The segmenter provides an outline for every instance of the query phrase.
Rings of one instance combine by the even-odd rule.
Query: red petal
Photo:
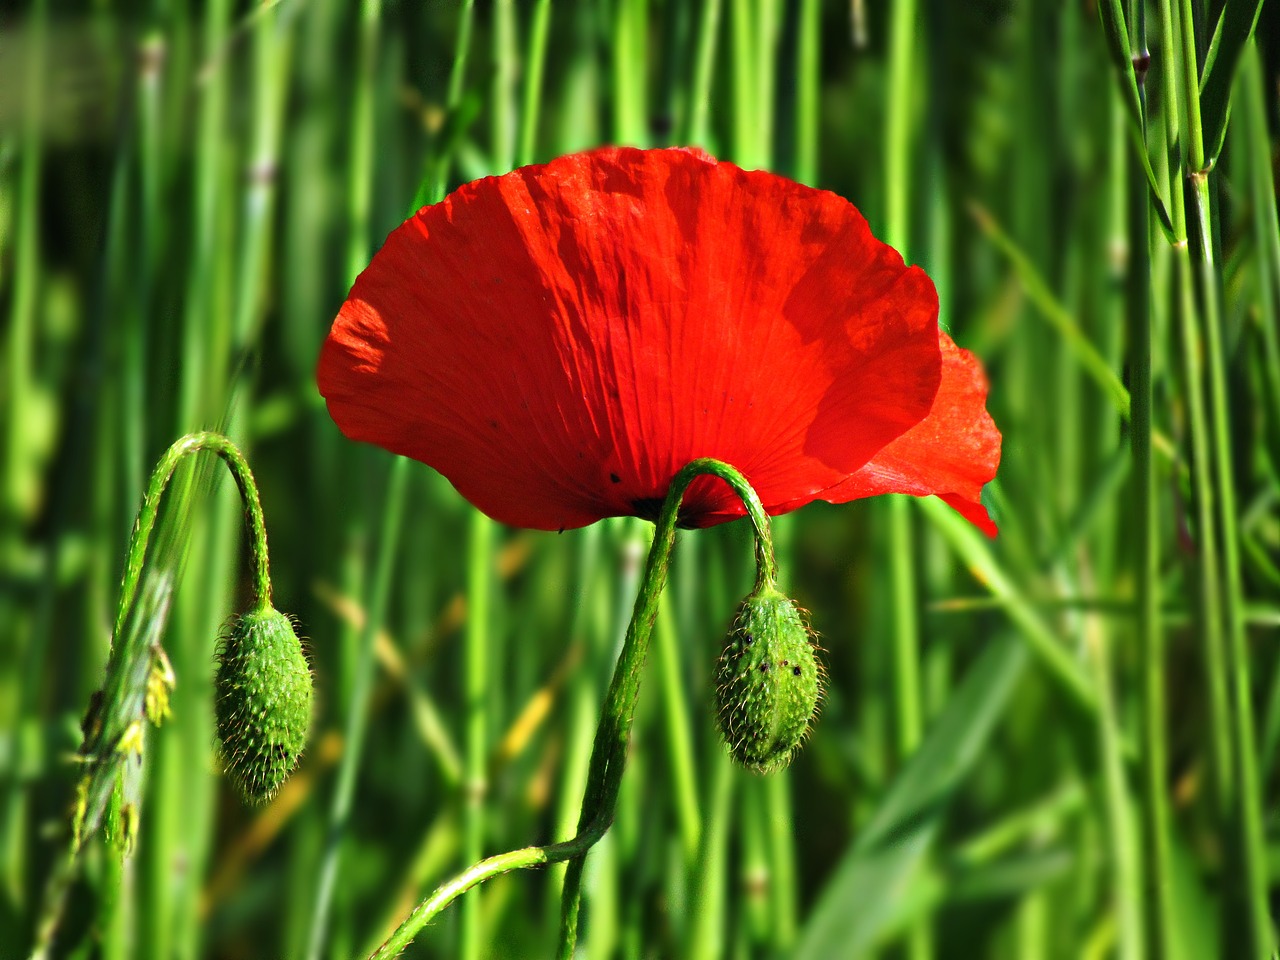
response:
[[[746,171],[692,151],[605,148],[468,184],[436,206],[425,208],[390,235],[343,305],[321,355],[318,379],[332,416],[347,435],[432,464],[481,510],[509,524],[547,529],[587,525],[603,516],[652,513],[677,470],[694,457],[715,456],[742,469],[767,506],[813,498],[855,472],[927,414],[941,380],[936,295],[927,276],[872,236],[863,218],[847,201],[767,173]],[[722,482],[703,478],[689,490],[684,520],[701,526],[742,514],[740,505]]]
[[[988,386],[981,364],[971,353],[958,347],[945,332],[939,332],[943,363],[941,384],[928,417],[889,444],[850,478],[819,494],[818,498],[836,503],[887,493],[904,493],[918,496],[937,495],[990,536],[995,536],[996,528],[979,499],[982,486],[995,477],[1000,457],[1001,436],[985,407]]]

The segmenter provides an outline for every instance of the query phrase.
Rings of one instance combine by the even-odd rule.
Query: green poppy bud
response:
[[[311,720],[312,700],[312,677],[291,619],[269,606],[238,618],[224,638],[218,654],[219,666],[215,683],[217,728],[225,771],[248,803],[264,803],[273,797],[293,769],[304,746]]]
[[[721,734],[734,759],[756,772],[767,773],[787,765],[807,732],[821,696],[822,670],[816,659],[810,632],[794,602],[771,586],[764,586],[743,600],[717,665],[716,678],[717,718]]]

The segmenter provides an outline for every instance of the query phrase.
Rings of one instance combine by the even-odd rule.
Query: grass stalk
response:
[[[892,636],[891,680],[895,740],[893,753],[898,766],[905,762],[919,746],[923,727],[915,538],[910,505],[904,497],[892,496],[887,503]],[[893,6],[889,27],[888,96],[885,111],[885,240],[911,262],[909,245],[911,214],[909,198],[912,181],[915,83],[920,74],[916,56],[917,10],[915,0],[906,0]],[[907,938],[907,954],[914,960],[926,960],[935,953],[927,917],[912,925]]]
[[[341,848],[345,841],[353,804],[356,773],[363,755],[368,718],[368,705],[375,665],[375,641],[384,621],[402,528],[409,462],[400,456],[392,459],[383,506],[383,514],[364,627],[360,632],[360,643],[343,740],[344,748],[330,807],[327,840],[318,881],[307,951],[308,960],[317,960],[323,954],[330,910],[341,857]]]
[[[1170,311],[1177,318],[1181,335],[1182,373],[1191,449],[1190,463],[1196,525],[1197,579],[1199,621],[1210,710],[1210,757],[1215,816],[1223,824],[1233,805],[1235,782],[1230,730],[1225,644],[1223,638],[1214,485],[1211,472],[1200,336],[1186,230],[1185,207],[1179,173],[1182,163],[1175,153],[1169,157],[1169,208],[1175,239],[1173,250],[1174,291]],[[1186,127],[1186,109],[1181,103],[1187,92],[1185,84],[1179,84],[1180,44],[1170,0],[1161,0],[1161,53],[1166,144],[1180,143],[1180,130]]]
[[[796,62],[797,66],[796,83],[793,176],[797,181],[811,185],[818,185],[818,149],[820,118],[821,46],[821,0],[801,0],[797,30]]]
[[[689,114],[686,137],[689,143],[706,146],[710,138],[709,119],[712,83],[721,18],[722,0],[703,0],[697,34],[696,50],[689,99]]]
[[[520,114],[520,129],[516,165],[523,166],[534,161],[541,100],[543,96],[543,80],[552,0],[537,0],[530,27],[526,56],[522,106]]]
[[[1132,458],[1131,486],[1137,638],[1141,664],[1142,744],[1142,836],[1145,940],[1155,956],[1170,957],[1173,949],[1172,856],[1170,848],[1170,822],[1166,733],[1167,720],[1164,636],[1160,605],[1160,487],[1156,481],[1152,454],[1153,410],[1150,222],[1145,175],[1137,158],[1129,156],[1126,201],[1128,246],[1125,294],[1131,410],[1129,433]],[[1141,38],[1135,56],[1146,52]]]
[[[671,788],[682,847],[687,863],[692,864],[698,853],[702,825],[697,792],[696,763],[692,748],[694,740],[689,714],[673,615],[670,604],[659,608],[655,629],[655,653],[663,698],[662,713],[668,759],[671,767]]]
[[[494,523],[476,509],[469,516],[467,576],[467,616],[462,684],[465,692],[466,718],[465,738],[461,861],[466,866],[482,858],[485,829],[485,799],[488,790],[489,662],[491,640],[490,615],[494,600],[491,588],[493,557]],[[481,923],[479,891],[474,890],[464,896],[460,908],[460,956],[466,960],[477,960],[481,950]]]
[[[1200,323],[1208,378],[1209,433],[1222,561],[1222,611],[1226,637],[1231,712],[1229,730],[1238,782],[1231,814],[1243,870],[1239,889],[1247,924],[1247,956],[1271,956],[1275,947],[1268,902],[1268,882],[1254,726],[1248,654],[1243,617],[1243,599],[1228,399],[1226,390],[1227,360],[1224,352],[1221,279],[1216,260],[1211,191],[1200,112],[1200,76],[1195,39],[1196,19],[1191,0],[1180,0],[1178,11],[1182,119],[1183,172],[1192,209],[1188,237],[1192,260],[1198,266]]]

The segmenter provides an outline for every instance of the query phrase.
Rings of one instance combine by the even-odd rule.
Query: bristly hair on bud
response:
[[[312,715],[312,676],[292,621],[269,604],[236,619],[222,639],[218,654],[219,666],[215,682],[217,729],[225,771],[247,802],[257,804],[270,800],[293,770],[305,744]]]
[[[768,773],[787,765],[807,734],[821,697],[824,672],[815,655],[815,644],[798,606],[770,583],[761,584],[741,602],[725,647],[717,662],[716,681],[717,720],[722,737],[735,760],[757,773]]]

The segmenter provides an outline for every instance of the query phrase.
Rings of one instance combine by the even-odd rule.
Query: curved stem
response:
[[[171,445],[154,468],[133,528],[125,565],[104,686],[84,720],[84,741],[79,752],[87,770],[79,785],[72,835],[66,857],[57,865],[47,884],[32,958],[43,958],[49,954],[76,869],[78,855],[101,822],[119,770],[129,752],[121,747],[143,717],[148,680],[154,665],[174,583],[172,570],[148,579],[142,598],[138,597],[148,545],[158,517],[161,499],[180,461],[187,455],[207,451],[216,453],[230,469],[241,496],[252,541],[254,608],[259,611],[270,604],[271,590],[264,519],[255,482],[245,457],[229,438],[214,432],[199,432],[186,435]],[[136,600],[149,615],[144,620],[133,614]]]
[[[127,554],[116,618],[112,635],[112,649],[103,696],[103,704],[115,704],[123,697],[133,671],[118,667],[129,662],[143,650],[137,639],[145,639],[149,645],[151,638],[149,631],[124,632],[141,579],[150,538],[157,520],[161,499],[180,461],[187,455],[207,451],[217,454],[229,468],[241,496],[247,525],[250,529],[253,570],[254,610],[262,610],[271,603],[271,587],[264,518],[255,481],[243,455],[231,440],[222,434],[210,432],[199,432],[186,435],[171,445],[154,468],[134,526]]]
[[[170,446],[153,471],[134,526],[128,551],[119,604],[113,634],[113,643],[118,644],[139,583],[149,541],[158,516],[160,501],[180,461],[189,454],[207,451],[215,452],[228,466],[240,493],[252,541],[253,582],[255,608],[262,608],[271,602],[271,588],[264,518],[256,485],[244,456],[231,440],[221,434],[210,432],[198,432],[184,436]]]
[[[700,475],[712,475],[728,483],[743,502],[755,530],[756,588],[774,586],[777,574],[768,515],[747,480],[734,468],[710,457],[691,461],[672,480],[657,526],[634,609],[606,698],[595,737],[577,835],[568,841],[510,851],[482,860],[436,889],[428,898],[420,903],[369,960],[390,960],[406,948],[423,926],[460,895],[488,878],[518,869],[569,860],[563,888],[560,957],[571,957],[576,939],[583,864],[590,848],[602,837],[612,823],[629,744],[641,676],[657,614],[659,598],[666,583],[681,502],[690,484]]]

